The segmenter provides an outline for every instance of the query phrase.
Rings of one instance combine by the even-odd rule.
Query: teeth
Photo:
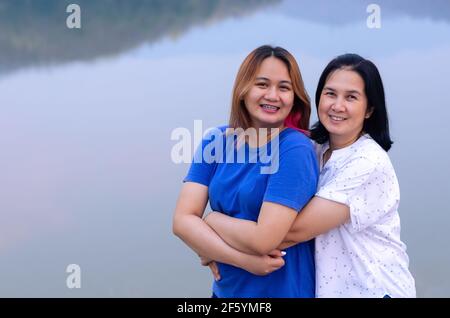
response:
[[[330,115],[331,118],[336,121],[341,121],[346,119],[341,117],[336,116],[332,116]]]
[[[278,110],[278,107],[277,107],[270,105],[262,105],[263,108],[271,110]]]

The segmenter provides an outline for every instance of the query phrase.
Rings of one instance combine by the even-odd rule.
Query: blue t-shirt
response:
[[[227,136],[224,132],[227,127],[221,127],[212,134],[205,136],[195,155],[194,160],[184,181],[200,183],[208,187],[210,205],[213,211],[217,211],[236,218],[257,221],[263,201],[277,203],[299,211],[315,195],[318,178],[318,164],[311,141],[303,134],[291,128],[287,128],[268,144],[259,148],[252,148],[246,143],[237,148],[233,136]],[[288,248],[284,257],[285,266],[265,276],[258,276],[228,264],[218,263],[222,280],[214,282],[213,291],[218,297],[315,297],[314,240],[311,240]]]

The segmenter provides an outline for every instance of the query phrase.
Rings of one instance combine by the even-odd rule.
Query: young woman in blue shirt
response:
[[[288,248],[283,253],[276,249],[286,236],[298,213],[315,193],[318,179],[318,165],[312,144],[304,132],[309,127],[310,102],[304,87],[300,71],[294,57],[281,47],[262,46],[250,53],[240,67],[234,85],[229,125],[215,130],[213,134],[205,136],[197,152],[180,193],[173,220],[173,231],[207,263],[214,259],[221,277],[213,283],[213,295],[217,297],[314,297],[315,286],[314,247],[313,241],[304,242]],[[225,241],[202,219],[208,200],[212,210],[245,221],[245,232],[234,233],[232,241]],[[263,158],[270,157],[270,168]],[[244,161],[232,160],[240,157],[243,154]],[[205,158],[206,153],[211,154],[210,158]]]

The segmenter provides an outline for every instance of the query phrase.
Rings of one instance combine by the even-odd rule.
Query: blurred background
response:
[[[419,297],[450,297],[450,257],[447,234],[450,223],[450,209],[445,200],[450,193],[448,159],[450,148],[448,141],[450,106],[447,94],[450,74],[450,2],[446,0],[422,1],[373,1],[381,7],[381,29],[371,29],[366,26],[368,1],[274,0],[0,0],[0,297],[209,297],[212,279],[208,269],[201,266],[196,255],[171,233],[171,220],[181,183],[189,165],[172,163],[170,150],[177,143],[169,138],[176,127],[184,127],[193,132],[194,119],[203,120],[203,128],[225,124],[228,119],[232,85],[240,63],[251,50],[263,44],[283,46],[297,57],[309,95],[313,97],[320,73],[332,58],[345,52],[354,52],[375,61],[384,79],[394,147],[389,151],[401,185],[400,213],[402,224],[402,239],[406,242]],[[68,29],[66,8],[72,2],[81,6],[81,29]],[[81,289],[68,289],[66,267],[73,263],[81,266]],[[317,118],[314,111],[310,123]]]

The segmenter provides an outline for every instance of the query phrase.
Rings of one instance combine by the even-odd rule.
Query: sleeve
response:
[[[269,175],[266,191],[264,197],[264,201],[271,202],[283,205],[298,211],[302,209],[315,193],[317,188],[318,174],[318,163],[312,146],[301,145],[301,146],[292,147],[286,151],[280,152],[279,161],[279,166],[277,172]]]
[[[399,196],[398,183],[394,176],[387,173],[379,166],[374,163],[367,158],[362,157],[355,158],[338,171],[337,175],[333,176],[328,183],[324,184],[318,191],[316,196],[347,205],[350,210],[350,223],[346,224],[351,232],[357,232],[362,230],[373,224],[379,220],[394,207],[399,204]]]
[[[218,163],[223,158],[223,131],[218,128],[212,130],[205,135],[195,152],[191,165],[186,177],[183,180],[183,182],[193,182],[208,186],[215,172]]]

